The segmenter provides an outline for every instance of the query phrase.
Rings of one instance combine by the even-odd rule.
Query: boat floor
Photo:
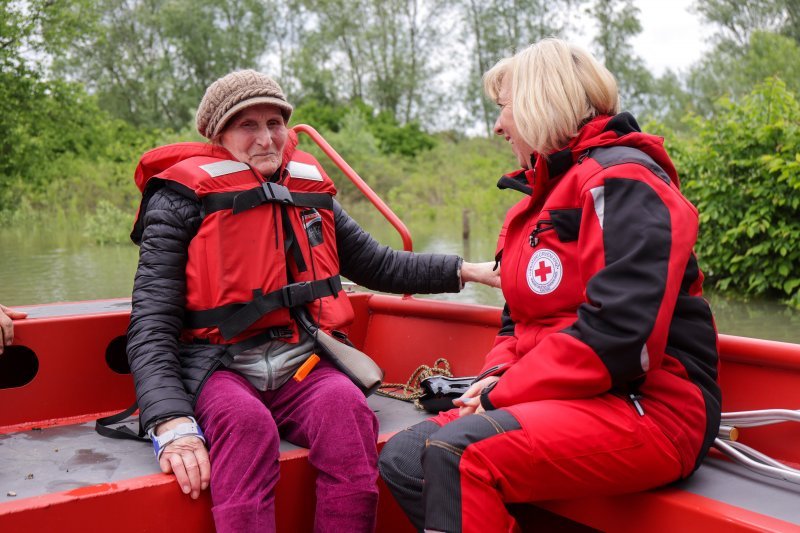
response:
[[[105,483],[110,483],[141,476],[160,473],[160,469],[154,458],[152,446],[144,442],[108,438],[98,435],[94,430],[94,421],[80,424],[45,428],[0,435],[0,503],[88,486]],[[367,400],[370,406],[379,418],[381,435],[392,434],[425,419],[429,415],[416,409],[409,403],[374,395]],[[279,449],[282,455],[301,448],[282,439]],[[134,417],[127,420],[125,424],[133,430],[138,430],[138,419]]]
[[[93,422],[74,425],[37,429],[16,433],[0,435],[0,503],[159,473],[159,469],[152,455],[152,448],[146,443],[102,437],[95,433]],[[691,478],[674,484],[675,488],[800,526],[800,486],[785,481],[768,478],[721,459],[709,458]],[[379,418],[382,442],[391,434],[426,418],[426,414],[415,409],[412,404],[373,395],[368,402]],[[302,449],[286,441],[281,441],[282,456]],[[130,419],[127,423],[132,429],[136,429],[137,419]]]

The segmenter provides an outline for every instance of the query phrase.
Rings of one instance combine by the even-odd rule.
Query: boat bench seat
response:
[[[630,495],[566,501],[539,502],[539,508],[604,531],[642,530],[654,531],[711,529],[725,523],[728,530],[757,530],[770,526],[780,531],[800,527],[800,486],[764,477],[721,459],[711,458],[689,479],[661,489]],[[15,501],[63,492],[74,494],[90,491],[93,486],[123,486],[132,479],[145,477],[173,493],[178,492],[174,482],[161,474],[148,443],[110,439],[96,435],[91,422],[81,424],[38,429],[0,436],[1,465],[0,470],[0,523],[2,523],[3,502]],[[297,485],[283,492],[294,498],[304,497],[313,487],[313,472],[307,464],[307,450],[282,441],[281,446],[282,473],[278,498],[284,485]],[[409,403],[373,396],[368,401],[380,420],[380,443],[385,442],[392,434],[426,418],[427,414],[417,410]],[[399,513],[386,490],[382,487],[381,513]],[[536,520],[529,512],[516,510],[523,522]],[[408,526],[396,523],[386,531],[406,531]],[[137,423],[134,418],[127,423],[134,429]],[[299,464],[299,470],[292,470],[291,464]]]
[[[0,488],[3,497],[8,502],[8,491],[15,492],[17,499],[70,490],[97,484],[116,482],[134,477],[160,473],[160,469],[153,456],[153,449],[148,443],[102,437],[95,432],[93,421],[81,424],[53,427],[8,434],[0,434],[0,448],[3,458],[14,458],[13,463],[0,465]],[[373,395],[368,401],[380,420],[381,443],[385,441],[391,434],[426,418],[427,414],[417,410],[409,403]],[[307,455],[307,450],[283,440],[280,445],[281,460]],[[138,428],[138,420],[132,416],[125,424],[135,432]]]

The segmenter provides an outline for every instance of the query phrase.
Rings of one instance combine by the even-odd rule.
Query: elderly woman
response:
[[[502,258],[501,286],[507,303],[500,332],[484,363],[485,377],[473,384],[453,409],[399,433],[383,449],[379,463],[382,476],[415,526],[434,531],[510,531],[516,526],[505,504],[645,490],[688,476],[697,468],[718,430],[720,413],[715,326],[707,303],[701,297],[702,276],[692,250],[698,230],[698,212],[680,193],[677,173],[663,146],[663,139],[642,133],[632,115],[619,112],[615,78],[587,52],[556,39],[546,39],[498,63],[484,77],[485,90],[501,109],[493,130],[507,140],[523,168],[500,181],[526,194],[507,214],[497,252]]]
[[[309,460],[318,470],[315,524],[318,531],[371,531],[375,526],[377,498],[377,422],[361,391],[339,370],[323,359],[305,378],[298,370],[314,352],[314,340],[297,322],[298,316],[341,338],[354,314],[342,289],[339,274],[373,289],[394,292],[457,292],[465,281],[491,281],[491,268],[464,262],[458,256],[401,253],[379,245],[348,216],[334,199],[335,188],[313,157],[296,149],[297,138],[285,127],[293,109],[274,80],[255,71],[239,71],[219,79],[208,88],[197,112],[197,128],[212,144],[184,143],[162,147],[143,155],[135,176],[143,196],[132,238],[141,248],[128,335],[128,356],[135,383],[142,427],[149,431],[162,471],[173,472],[183,492],[195,498],[210,484],[214,519],[218,531],[275,531],[274,490],[278,478],[279,438],[310,448]]]

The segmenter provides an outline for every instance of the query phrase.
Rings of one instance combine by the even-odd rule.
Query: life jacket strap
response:
[[[328,296],[337,296],[342,289],[341,278],[336,275],[325,279],[312,281],[292,283],[272,292],[263,295],[260,290],[254,291],[254,298],[250,302],[241,304],[230,304],[211,309],[198,311],[186,311],[184,317],[184,327],[190,329],[217,327],[224,339],[228,340],[240,334],[266,314],[281,308],[291,308],[300,306]]]
[[[237,343],[228,346],[227,353],[234,357],[245,351],[255,348],[273,340],[291,338],[294,332],[288,327],[273,327],[264,332],[259,333]]]
[[[222,210],[232,210],[235,215],[266,203],[276,203],[304,207],[309,207],[333,210],[333,199],[331,195],[326,193],[314,193],[292,192],[285,186],[270,182],[264,182],[259,186],[248,190],[209,194],[202,198],[204,211],[206,216],[214,212]]]
[[[111,424],[119,423],[133,415],[133,413],[139,408],[136,401],[129,408],[113,415],[97,419],[95,425],[95,431],[99,434],[106,437],[117,439],[137,440],[147,442],[151,440],[145,436],[143,428],[139,425],[138,433],[134,432],[128,427],[124,425],[117,426],[115,429]]]
[[[286,206],[281,204],[280,208],[282,224],[284,231],[284,251],[287,256],[290,254],[299,272],[306,272],[307,268],[300,245],[292,226],[290,217]]]

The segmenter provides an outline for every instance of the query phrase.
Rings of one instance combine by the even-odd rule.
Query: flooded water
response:
[[[138,259],[138,248],[132,244],[98,246],[76,232],[58,228],[35,227],[0,231],[0,304],[19,305],[123,297],[129,297]],[[712,305],[720,332],[730,334],[800,343],[800,313],[774,301],[761,300],[742,302],[711,293],[707,295]],[[495,236],[492,230],[474,231],[468,243],[463,243],[461,237],[461,220],[450,224],[420,221],[409,223],[416,251],[460,254],[470,261],[489,261],[494,254]],[[392,227],[377,216],[362,209],[354,209],[351,214],[381,242],[399,248],[401,241]],[[472,284],[459,294],[435,295],[434,299],[453,300],[499,306],[504,301],[499,290]]]

